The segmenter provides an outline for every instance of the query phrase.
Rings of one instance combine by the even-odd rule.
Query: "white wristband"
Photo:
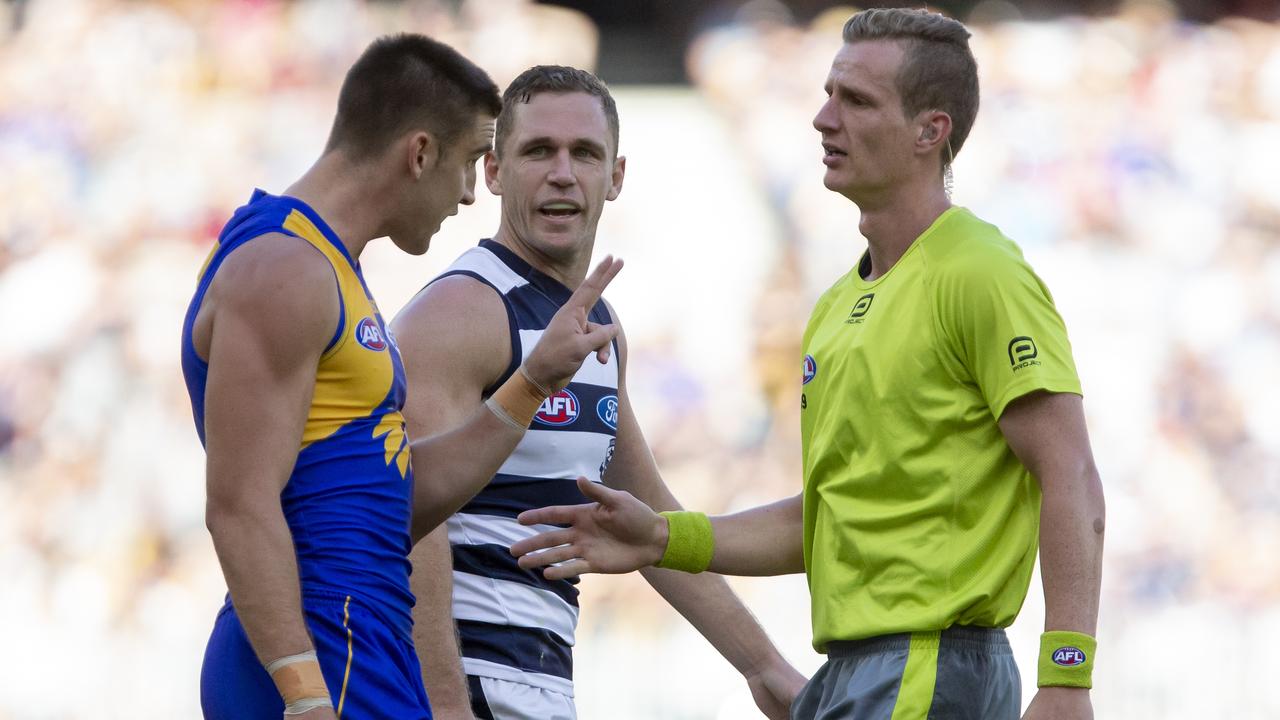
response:
[[[301,699],[287,705],[284,711],[284,715],[300,715],[320,707],[333,707],[331,700],[327,697],[317,697],[315,698],[307,698]]]
[[[265,666],[269,675],[273,675],[279,669],[297,663],[309,661],[318,661],[316,650],[312,650],[302,653],[281,657],[272,661]]]

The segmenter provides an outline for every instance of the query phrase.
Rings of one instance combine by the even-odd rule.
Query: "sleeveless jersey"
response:
[[[574,484],[579,474],[599,483],[613,452],[617,421],[617,346],[604,366],[589,356],[566,388],[544,402],[525,436],[486,487],[446,523],[453,552],[453,611],[460,637],[464,670],[471,675],[515,681],[572,696],[572,649],[578,614],[576,580],[548,581],[539,572],[521,569],[507,549],[516,541],[554,527],[547,525],[523,527],[514,519],[521,511],[544,506],[588,502]],[[511,375],[534,347],[554,314],[571,296],[570,288],[533,268],[506,247],[489,239],[460,256],[439,278],[465,274],[490,286],[501,296],[508,314],[512,361],[503,376],[484,392],[486,397]],[[599,300],[588,316],[596,323],[612,323],[606,304]]]
[[[405,394],[404,371],[398,351],[364,282],[360,269],[331,228],[303,201],[256,191],[248,204],[238,209],[224,228],[203,268],[183,326],[182,363],[198,435],[205,442],[204,411],[208,364],[196,353],[192,338],[193,323],[206,292],[223,261],[240,246],[253,241],[272,242],[263,235],[279,232],[306,240],[331,263],[340,299],[340,320],[317,366],[315,387],[295,465],[280,498],[294,544],[303,596],[348,595],[363,603],[406,638],[411,639],[413,597],[408,585],[412,472],[402,411]]]

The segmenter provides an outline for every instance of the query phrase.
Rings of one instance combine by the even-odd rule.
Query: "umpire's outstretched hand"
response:
[[[570,525],[564,529],[548,531],[515,543],[510,550],[524,569],[544,567],[543,576],[550,580],[562,579],[588,573],[626,573],[657,563],[665,553],[668,537],[668,521],[628,492],[614,490],[579,476],[577,483],[584,496],[596,502],[572,506],[555,506],[526,511],[517,516],[523,525],[546,524]]]

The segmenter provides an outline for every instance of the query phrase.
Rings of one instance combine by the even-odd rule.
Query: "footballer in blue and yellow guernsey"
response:
[[[206,450],[207,522],[229,591],[206,648],[201,681],[202,714],[210,720],[431,718],[412,641],[408,553],[413,541],[466,501],[468,478],[487,478],[521,438],[539,402],[568,380],[590,353],[606,352],[616,330],[580,319],[571,311],[592,305],[620,265],[610,258],[596,268],[510,383],[452,434],[410,442],[401,411],[406,399],[404,363],[363,277],[359,257],[370,240],[385,236],[407,253],[422,254],[443,220],[474,200],[476,161],[490,149],[500,100],[489,76],[451,48],[421,35],[404,34],[375,40],[346,75],[328,145],[316,164],[280,196],[257,190],[226,224],[199,275],[182,332],[182,362],[198,434]]]

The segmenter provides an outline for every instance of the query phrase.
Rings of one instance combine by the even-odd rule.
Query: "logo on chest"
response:
[[[865,321],[862,319],[866,316],[870,309],[874,298],[874,293],[868,293],[858,299],[851,310],[850,314],[846,320],[846,324],[859,324]]]
[[[805,355],[803,363],[803,370],[802,385],[806,385],[815,378],[818,370],[816,361],[812,355]]]
[[[369,350],[377,352],[385,350],[387,346],[387,341],[377,321],[371,317],[364,317],[357,325],[355,331],[355,338],[361,346]]]
[[[603,397],[599,400],[596,407],[599,418],[609,428],[616,431],[618,418],[618,401],[617,397],[613,395]]]
[[[578,398],[567,388],[545,399],[534,417],[534,421],[543,425],[556,426],[564,426],[573,423],[578,417],[580,408]]]
[[[616,438],[611,438],[607,449],[605,457],[599,468],[599,475],[602,481],[613,458],[616,442]]]

